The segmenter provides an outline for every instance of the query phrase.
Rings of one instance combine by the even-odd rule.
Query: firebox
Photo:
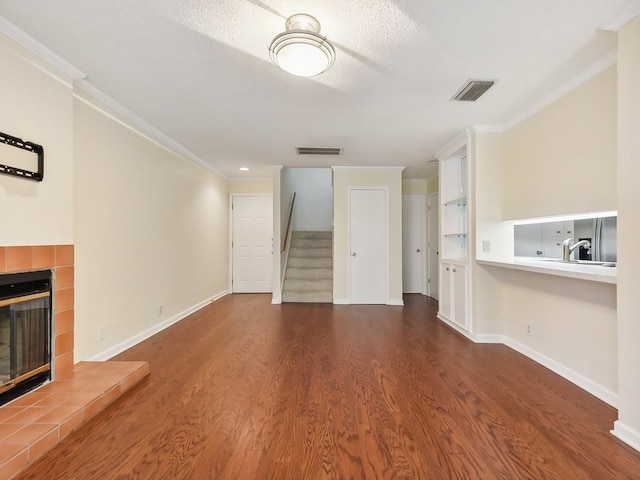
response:
[[[48,381],[51,377],[51,329],[52,279],[51,270],[0,275],[0,406]]]

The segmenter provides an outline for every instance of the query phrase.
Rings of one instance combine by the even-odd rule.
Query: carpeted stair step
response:
[[[333,303],[333,295],[331,290],[320,291],[319,289],[315,291],[284,291],[282,300],[286,303]]]
[[[294,278],[292,279],[285,279],[284,286],[284,291],[303,291],[326,290],[332,290],[333,286],[333,279],[300,279]]]
[[[309,257],[289,257],[287,264],[287,271],[290,268],[332,268],[332,258],[328,257],[315,257],[317,258]]]
[[[291,244],[291,248],[303,248],[308,249],[321,248],[325,248],[332,249],[332,240],[330,239],[318,238],[320,239],[310,238],[292,238]]]
[[[291,234],[293,239],[332,239],[332,231],[295,231]]]
[[[285,279],[333,279],[332,271],[331,267],[308,268],[288,267],[286,273]]]
[[[294,257],[292,258],[300,257],[307,258],[311,257],[315,258],[322,257],[332,257],[332,248],[313,248],[309,249],[305,248],[296,248],[292,247],[289,251],[289,258]]]

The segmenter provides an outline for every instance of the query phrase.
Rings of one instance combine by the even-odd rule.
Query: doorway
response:
[[[387,188],[349,188],[349,244],[350,248],[349,276],[350,304],[386,304],[388,297],[388,195]]]
[[[272,218],[273,202],[271,195],[261,195],[259,196],[233,196],[231,201],[232,207],[232,269],[232,293],[272,293],[273,251],[273,222]]]
[[[403,195],[402,200],[403,258],[403,293],[418,293],[425,294],[424,283],[425,262],[424,245],[424,213],[425,199],[424,195]]]

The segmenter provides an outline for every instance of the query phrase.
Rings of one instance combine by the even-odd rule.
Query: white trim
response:
[[[600,29],[610,31],[618,32],[624,25],[637,16],[640,15],[640,0],[636,0],[627,4],[612,17],[600,25]]]
[[[470,130],[465,130],[457,135],[440,149],[435,153],[434,158],[438,160],[444,160],[461,150],[465,148],[465,154],[469,143]]]
[[[567,367],[553,359],[519,342],[508,337],[504,337],[504,344],[551,370],[581,388],[614,407],[617,407],[618,395],[614,392],[579,373]]]
[[[75,91],[74,96],[106,115],[110,118],[173,153],[219,176],[228,181],[228,177],[222,172],[141,118],[85,80],[79,80],[74,83],[76,88],[89,98],[85,98],[80,92]],[[93,101],[98,102],[97,106]]]
[[[503,130],[507,130],[522,122],[556,101],[574,90],[594,77],[617,63],[617,48],[610,52],[598,60],[577,76],[568,82],[553,91],[541,100],[508,121],[502,125]]]
[[[402,299],[389,299],[386,304],[392,306],[404,306],[404,303]]]
[[[182,320],[188,316],[212,303],[229,294],[229,291],[224,291],[204,300],[193,306],[188,308],[176,315],[139,333],[120,343],[109,348],[87,359],[89,361],[105,361],[147,339],[165,329]]]
[[[282,303],[281,299],[276,298],[272,296],[272,299],[271,304],[274,305],[278,305],[282,304]]]
[[[614,421],[614,428],[609,432],[613,435],[633,448],[640,451],[640,432],[630,427],[619,420]]]
[[[503,335],[493,334],[480,334],[473,336],[475,343],[484,344],[505,344],[505,338]]]
[[[4,17],[0,15],[0,32],[59,71],[67,76],[72,80],[77,80],[86,78],[86,74],[59,56],[39,42],[11,23]]]
[[[344,299],[338,299],[334,298],[333,300],[333,304],[338,305],[349,305],[350,303],[348,298]]]
[[[475,338],[473,334],[465,329],[459,325],[451,321],[446,317],[439,312],[438,311],[437,317],[445,324],[475,343]]]
[[[440,282],[438,267],[438,261],[436,261],[436,266],[432,265],[431,252],[434,248],[438,253],[440,249],[439,214],[439,191],[435,191],[427,195],[427,223],[425,227],[427,231],[426,237],[427,249],[427,259],[426,266],[427,270],[425,278],[426,295],[432,298],[432,287],[433,283],[438,283],[438,287]],[[438,231],[432,233],[430,227],[433,213],[432,208],[436,211],[438,211]],[[432,268],[436,268],[434,271],[438,272],[437,282],[432,282],[431,274],[432,272]],[[440,295],[440,289],[438,288],[438,302]],[[433,245],[431,240],[434,240],[435,246]],[[438,195],[438,199],[433,198]]]

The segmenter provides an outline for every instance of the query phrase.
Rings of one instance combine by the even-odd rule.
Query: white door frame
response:
[[[432,295],[432,285],[439,282],[439,274],[436,282],[433,282],[432,273],[434,272],[439,273],[439,254],[434,266],[432,263],[431,258],[432,249],[435,248],[436,252],[439,252],[439,241],[440,237],[439,230],[440,221],[438,221],[438,231],[434,232],[429,228],[427,232],[428,239],[427,242],[428,246],[427,251],[427,282],[428,287],[427,292],[428,297]],[[437,195],[439,199],[439,192],[433,192],[427,196],[427,225],[430,227],[433,219],[431,218],[435,211],[439,211],[439,202],[434,200]],[[438,288],[438,297],[440,296],[440,292]]]
[[[269,197],[273,198],[272,194],[231,193],[229,195],[229,203],[228,207],[229,219],[228,258],[228,292],[233,293],[232,283],[233,279],[233,251],[232,247],[233,237],[233,199],[236,197]],[[275,238],[272,231],[272,239]]]
[[[347,250],[345,253],[347,257],[347,285],[348,303],[351,304],[351,228],[351,192],[355,190],[380,190],[385,192],[385,228],[386,232],[385,245],[385,298],[386,304],[390,304],[389,295],[389,273],[390,275],[389,257],[389,187],[385,186],[347,186]]]

